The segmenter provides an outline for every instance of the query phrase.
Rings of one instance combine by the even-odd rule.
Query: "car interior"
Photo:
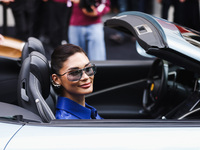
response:
[[[135,37],[142,47],[149,50],[148,53],[159,57],[163,53],[165,53],[165,58],[161,59],[156,58],[144,60],[116,61],[92,61],[97,67],[97,73],[94,80],[94,92],[86,96],[86,102],[96,108],[101,116],[105,119],[160,119],[164,120],[173,119],[177,120],[190,119],[198,119],[200,111],[199,103],[200,95],[199,93],[200,85],[199,79],[200,75],[199,63],[187,57],[179,56],[180,54],[167,51],[170,49],[160,49],[152,46],[156,42],[161,48],[167,45],[160,36],[162,35],[156,29],[153,33],[148,27],[135,26],[138,28],[133,28],[128,24],[123,21],[117,21],[112,19],[107,22],[107,26],[126,32]],[[0,72],[0,95],[1,99],[0,106],[0,117],[10,116],[16,118],[20,121],[33,122],[31,121],[48,123],[55,119],[55,115],[56,95],[51,85],[50,68],[49,62],[45,56],[45,51],[43,45],[38,39],[32,37],[27,40],[22,51],[22,57],[18,58],[11,58],[0,55],[0,67],[3,71]],[[144,42],[148,37],[143,32],[150,34],[154,40],[150,40],[148,44]],[[132,24],[139,22],[146,22],[146,20],[137,17]],[[177,64],[175,58],[179,59]],[[13,111],[4,111],[9,109]],[[128,16],[126,19],[131,20]],[[147,25],[152,26],[149,22]],[[187,64],[184,66],[181,64]]]
[[[52,96],[51,98],[50,89],[50,76],[49,63],[46,58],[45,56],[38,52],[34,51],[30,53],[30,54],[23,62],[20,72],[18,80],[18,104],[24,108],[33,112],[38,115],[42,117],[43,120],[47,122],[51,120],[55,119],[55,117],[52,111],[56,107],[54,106],[55,101]],[[48,101],[46,101],[50,104],[48,106],[45,100],[48,98]],[[53,109],[50,109],[50,105],[51,107]]]
[[[198,108],[199,102],[199,92],[197,92],[198,86],[198,75],[177,66],[167,63],[160,59],[152,59],[154,60],[142,61],[125,61],[121,63],[111,61],[107,61],[106,65],[100,62],[94,62],[97,66],[98,72],[95,76],[94,88],[94,92],[86,96],[86,101],[97,109],[99,114],[106,119],[179,119],[189,112],[194,111]],[[6,86],[1,86],[1,92],[4,101],[1,102],[0,116],[23,116],[23,120],[41,122],[50,122],[55,119],[54,112],[55,114],[56,95],[51,86],[50,69],[48,60],[44,55],[43,47],[35,47],[39,41],[31,37],[25,44],[23,52],[31,54],[27,55],[25,53],[23,59],[17,61],[15,60],[5,58],[4,65],[6,63],[14,70],[4,68],[10,72],[1,72],[1,85],[5,84]],[[150,90],[153,85],[155,90]],[[187,76],[187,81],[183,79]],[[4,111],[9,109],[13,111]],[[0,61],[4,61],[1,57]],[[194,90],[194,86],[196,86],[196,90]],[[198,115],[198,112],[193,114]]]
[[[9,113],[6,115],[4,111],[0,112],[0,116],[12,116],[22,115],[26,119],[33,120],[31,116],[27,118],[28,112],[32,113],[40,118],[38,121],[49,122],[55,119],[54,115],[55,111],[56,95],[51,86],[49,63],[45,56],[45,52],[41,42],[31,36],[26,43],[22,51],[22,57],[17,60],[5,57],[0,60],[4,62],[0,63],[3,64],[8,63],[9,68],[4,68],[5,72],[0,73],[1,79],[1,85],[5,84],[6,85],[1,87],[2,100],[1,108],[8,104],[8,108],[12,108],[12,114]],[[151,65],[152,59],[147,61],[127,61],[122,62],[120,61],[109,61],[105,64],[104,62],[94,62],[98,68],[98,72],[95,76],[94,91],[92,94],[86,96],[87,102],[88,103],[99,109],[99,113],[105,118],[111,119],[132,118],[143,118],[147,115],[142,111],[141,98],[143,94],[143,89],[145,85],[145,79]],[[15,68],[11,71],[10,67]],[[110,75],[104,75],[105,72]],[[125,99],[122,102],[121,99]]]

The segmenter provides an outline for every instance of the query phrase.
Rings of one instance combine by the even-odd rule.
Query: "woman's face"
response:
[[[63,67],[61,68],[59,72],[60,74],[64,74],[65,72],[69,72],[62,76],[59,76],[58,79],[58,84],[62,85],[64,89],[63,94],[63,96],[70,98],[71,97],[83,95],[91,93],[93,90],[93,84],[94,74],[93,76],[89,76],[83,71],[81,79],[77,81],[69,81],[68,77],[67,77],[69,73],[78,69],[83,69],[83,68],[91,66],[90,62],[88,58],[84,53],[80,53],[78,52],[71,56],[63,63]]]

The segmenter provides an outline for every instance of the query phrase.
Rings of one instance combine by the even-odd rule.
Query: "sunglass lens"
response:
[[[68,80],[73,81],[75,81],[80,80],[80,79],[82,75],[82,71],[81,70],[77,70],[77,71],[70,72],[68,75]]]
[[[90,76],[94,75],[96,71],[94,70],[96,70],[95,66],[91,66],[93,67],[89,67],[85,68],[85,73],[89,76]]]
[[[82,73],[83,69],[84,71],[88,76],[91,76],[95,75],[96,71],[96,66],[92,66],[90,67],[86,67],[86,68],[75,71],[71,71],[73,72],[68,73],[67,77],[69,81],[77,81],[81,79],[83,71]]]

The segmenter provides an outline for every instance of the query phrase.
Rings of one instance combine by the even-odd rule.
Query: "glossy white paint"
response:
[[[178,127],[180,128],[172,127],[136,127],[56,127],[24,126],[17,134],[12,140],[7,147],[8,150],[13,150],[11,149],[20,150],[35,149],[40,150],[38,149],[58,150],[62,149],[73,150],[71,149],[82,150],[109,150],[113,149],[118,150],[130,150],[134,149],[139,150],[171,150],[169,149],[178,150],[200,150],[200,141],[199,143],[200,135],[200,127]]]
[[[0,149],[3,150],[6,145],[13,136],[22,126],[23,125],[18,125],[6,123],[0,123]]]

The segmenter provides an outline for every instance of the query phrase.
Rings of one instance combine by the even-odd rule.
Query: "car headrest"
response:
[[[42,94],[43,98],[45,99],[49,96],[50,88],[50,70],[48,61],[46,57],[40,53],[35,51],[33,51],[32,53],[31,51],[30,58],[30,73],[32,74],[38,79],[41,86]]]
[[[29,55],[32,51],[36,51],[39,52],[45,56],[45,50],[41,41],[33,37],[29,37],[27,42],[25,44],[23,48],[22,53],[21,59],[22,63],[23,63],[23,62]]]

